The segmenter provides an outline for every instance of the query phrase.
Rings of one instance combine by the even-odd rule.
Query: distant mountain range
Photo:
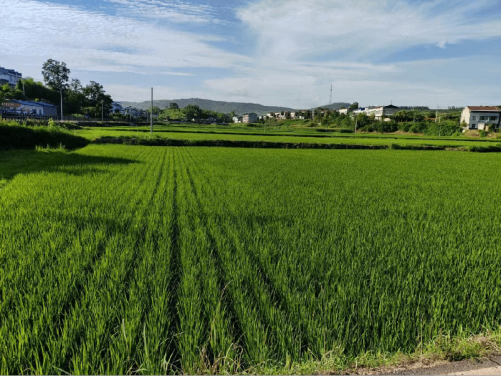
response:
[[[160,100],[153,100],[153,105],[162,109],[169,108],[169,103],[177,103],[180,108],[184,108],[188,105],[196,105],[205,110],[209,110],[224,113],[230,113],[234,110],[237,115],[253,112],[259,115],[264,115],[270,112],[293,111],[296,109],[286,107],[274,106],[265,106],[260,104],[252,103],[231,102],[207,100],[207,99],[192,98],[188,99]],[[151,101],[137,102],[124,102],[121,103],[123,107],[130,107],[141,109],[147,109],[151,107]],[[321,106],[325,108],[336,109],[344,107],[348,107],[349,103],[335,103],[331,105]]]

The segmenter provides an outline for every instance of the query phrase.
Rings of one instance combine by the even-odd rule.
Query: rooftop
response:
[[[501,112],[501,109],[495,106],[467,106],[468,109],[470,109],[470,111],[479,111],[496,112]]]

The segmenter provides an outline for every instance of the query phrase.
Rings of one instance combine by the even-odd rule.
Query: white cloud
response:
[[[498,0],[428,0],[424,1],[398,0],[259,0],[244,3],[237,11],[237,16],[250,36],[241,38],[239,29],[220,20],[220,7],[205,5],[194,5],[184,0],[105,0],[116,8],[116,15],[90,11],[83,8],[33,0],[0,0],[0,57],[2,64],[39,79],[41,66],[47,58],[62,60],[82,79],[93,79],[98,72],[110,73],[104,81],[105,89],[118,100],[148,100],[151,85],[155,86],[155,98],[199,97],[221,100],[251,102],[300,108],[327,104],[330,84],[334,84],[334,101],[358,101],[364,105],[388,103],[434,105],[489,104],[498,96],[497,82],[501,81],[500,65],[491,57],[475,56],[457,60],[375,63],[395,52],[423,45],[447,48],[449,44],[501,36],[501,24]],[[213,42],[225,42],[232,48],[245,40],[245,56],[215,47]],[[195,25],[199,33],[178,31],[173,23]],[[225,24],[223,37],[202,31],[221,29],[221,25],[213,26],[213,22]],[[138,82],[137,86],[124,84],[134,80]],[[485,11],[481,18],[476,14]]]
[[[222,39],[211,35],[197,35],[123,17],[112,16],[96,12],[92,12],[76,7],[44,3],[32,0],[10,0],[3,2],[0,8],[0,36],[1,54],[6,56],[21,55],[40,60],[40,67],[44,59],[53,58],[65,61],[74,70],[95,70],[115,72],[133,72],[138,69],[163,68],[203,67],[222,68],[230,68],[236,64],[245,62],[247,58],[212,47],[208,42]]]
[[[473,2],[462,0],[431,0],[427,1],[365,0],[350,1],[340,0],[259,0],[238,9],[237,16],[256,38],[253,66],[238,69],[234,77],[206,80],[205,84],[216,95],[246,101],[257,101],[300,108],[323,105],[328,103],[330,84],[334,83],[334,101],[358,101],[363,105],[387,104],[391,101],[403,105],[414,104],[435,106],[459,105],[469,103],[496,101],[498,90],[491,85],[493,77],[501,79],[499,71],[495,71],[496,63],[479,56],[464,59],[428,60],[383,64],[369,63],[395,52],[423,45],[434,45],[444,48],[449,44],[468,40],[482,40],[501,35],[501,22],[498,15],[485,13],[489,6],[495,6],[498,0],[481,0]],[[467,80],[468,72],[478,72],[480,67],[486,74],[478,73],[474,79]],[[484,10],[484,15],[480,17],[474,13]]]
[[[434,107],[458,106],[472,104],[488,104],[499,105],[501,101],[498,86],[491,83],[501,81],[501,73],[498,68],[500,62],[480,56],[468,58],[417,61],[394,63],[388,66],[355,65],[354,69],[341,67],[328,68],[329,64],[319,65],[311,64],[308,70],[307,65],[295,64],[267,70],[259,68],[246,69],[239,77],[206,80],[205,84],[211,93],[219,98],[232,98],[239,101],[247,101],[298,108],[308,108],[328,104],[331,83],[333,83],[333,102],[358,101],[362,106],[375,105],[385,105],[391,103],[398,105],[420,105]]]
[[[258,40],[257,54],[267,58],[285,60],[292,59],[296,60],[343,54],[354,58],[369,57],[376,54],[408,48],[413,46],[430,44],[444,47],[448,44],[468,39],[475,40],[501,36],[501,21],[498,16],[472,17],[472,13],[496,4],[498,0],[461,1],[439,0],[424,1],[380,0],[359,0],[355,1],[335,0],[260,0],[238,10],[237,15],[255,34]]]
[[[146,18],[163,19],[173,22],[180,23],[203,23],[220,22],[217,17],[217,13],[211,6],[198,4],[196,5],[186,2],[169,0],[105,0],[116,5],[117,13],[122,16],[128,17],[133,16],[137,16]]]

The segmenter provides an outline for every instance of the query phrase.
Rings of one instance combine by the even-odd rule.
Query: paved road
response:
[[[424,368],[419,368],[403,370],[398,370],[393,374],[406,375],[501,375],[501,356],[492,356],[488,359],[474,360],[465,360],[457,362],[452,362],[443,364],[436,366]]]

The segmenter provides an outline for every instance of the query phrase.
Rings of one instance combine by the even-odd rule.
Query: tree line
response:
[[[49,59],[42,65],[42,74],[44,83],[35,80],[29,77],[18,81],[16,85],[12,87],[8,84],[0,85],[0,104],[10,99],[21,100],[29,100],[49,103],[61,107],[62,102],[62,111],[64,115],[80,115],[92,117],[101,117],[101,115],[109,116],[113,99],[107,94],[102,85],[95,81],[90,81],[90,83],[84,86],[78,78],[70,78],[71,72],[66,63],[51,59]]]

